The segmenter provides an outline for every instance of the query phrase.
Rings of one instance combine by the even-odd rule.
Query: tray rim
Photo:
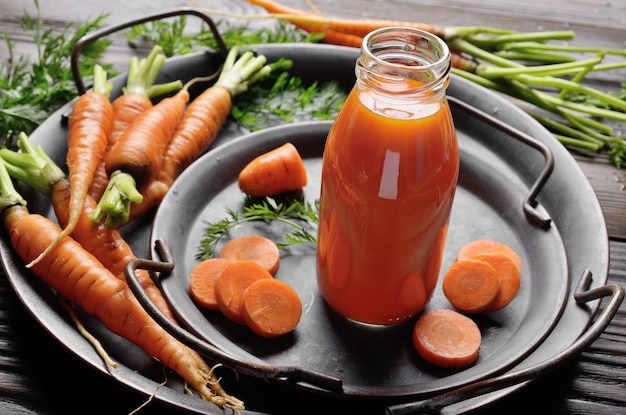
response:
[[[76,356],[90,365],[112,377],[125,386],[146,394],[152,394],[156,383],[131,371],[115,376],[103,365],[99,357],[88,347],[80,345],[82,338],[72,331],[72,327],[59,316],[56,309],[38,294],[38,287],[34,287],[20,275],[13,275],[18,263],[14,260],[12,250],[3,237],[0,241],[0,255],[5,273],[18,297],[34,318],[58,341]],[[358,54],[354,49],[334,46],[305,44],[273,44],[271,45],[253,45],[253,48],[265,53],[268,51],[276,53],[290,49],[302,53],[309,51],[321,52],[327,57]],[[598,238],[604,245],[600,248],[603,266],[595,270],[594,286],[605,283],[608,276],[608,240],[606,228],[597,197],[593,194],[588,203],[599,216],[595,218],[600,225]],[[490,96],[506,111],[512,112],[531,125],[539,125],[516,107],[491,91],[476,86],[452,75],[454,83],[464,83],[471,86],[477,94]],[[592,316],[599,306],[599,301],[584,311],[576,310],[574,305],[567,307],[564,312],[569,318],[568,320],[580,325],[579,330],[584,331]],[[156,399],[190,411],[198,411],[192,403],[182,402],[178,392],[163,388],[157,392]],[[32,137],[42,134],[45,129],[50,127],[50,123],[56,123],[74,104],[74,100],[57,111],[33,133]],[[574,170],[583,181],[582,188],[588,192],[591,188],[590,183],[572,157],[566,150],[558,150],[555,155],[575,165]],[[201,53],[169,59],[165,68],[174,63],[187,60],[205,54]],[[483,400],[486,404],[502,398],[511,392],[507,392],[492,399]],[[558,142],[549,140],[547,143],[554,149]],[[564,325],[562,317],[557,324],[556,330]],[[519,366],[524,367],[527,361],[522,361]],[[548,350],[544,355],[549,355],[552,350]],[[122,75],[116,80],[121,83]],[[51,326],[61,324],[60,328]],[[479,401],[477,407],[483,406]],[[549,338],[555,338],[552,333]],[[34,297],[27,296],[34,293]],[[529,358],[534,357],[534,352]]]

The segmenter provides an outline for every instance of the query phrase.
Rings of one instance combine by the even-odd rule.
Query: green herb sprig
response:
[[[275,221],[286,224],[294,230],[285,234],[283,238],[276,245],[281,249],[300,244],[316,243],[316,238],[313,231],[318,222],[319,201],[305,202],[297,198],[293,198],[280,202],[271,197],[267,197],[260,201],[253,201],[248,197],[241,212],[230,208],[226,209],[227,216],[221,220],[213,221],[206,221],[206,230],[200,242],[196,258],[202,260],[214,257],[218,243],[234,228],[245,223],[259,221],[268,223]]]

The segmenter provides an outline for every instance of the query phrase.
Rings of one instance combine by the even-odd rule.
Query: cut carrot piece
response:
[[[450,303],[458,310],[467,313],[478,313],[486,310],[495,300],[500,288],[499,277],[494,267],[490,264],[486,262],[473,259],[468,259],[464,260],[457,260],[452,264],[444,276],[442,286],[444,294]]]
[[[250,162],[240,173],[238,177],[238,185],[243,192],[249,195],[257,197],[272,196],[288,191],[293,191],[301,189],[307,184],[307,176],[305,166],[303,161],[295,146],[289,142],[283,145],[259,156]]]
[[[436,309],[424,313],[418,320],[414,328],[412,339],[415,349],[422,358],[432,364],[445,368],[464,368],[473,364],[478,360],[481,341],[481,333],[475,322],[470,318],[450,309]]]
[[[226,243],[220,252],[220,258],[231,260],[246,260],[258,263],[260,265],[273,275],[275,275],[279,267],[280,261],[280,253],[276,244],[271,239],[256,235],[245,235],[233,239]]]
[[[492,265],[498,274],[500,282],[500,289],[494,301],[485,311],[496,311],[501,309],[510,303],[516,295],[521,285],[521,277],[519,269],[509,256],[504,254],[490,253],[478,254],[473,257],[474,259],[484,261]]]
[[[264,337],[276,337],[293,331],[299,323],[302,312],[302,305],[299,297],[292,287],[282,281],[274,279],[262,279],[252,283],[245,291],[243,297],[243,318],[250,329],[257,334]]]
[[[219,310],[228,318],[240,324],[245,324],[242,312],[243,295],[245,290],[255,281],[266,278],[273,278],[271,274],[261,266],[255,262],[249,261],[231,261],[223,269],[215,285],[215,295]]]
[[[199,262],[192,270],[189,279],[189,292],[192,299],[201,307],[211,310],[217,310],[219,309],[215,295],[215,286],[217,281],[220,276],[223,269],[230,261],[222,258],[212,258]]]
[[[500,253],[508,255],[521,272],[522,267],[522,260],[517,252],[507,244],[501,242],[490,240],[482,239],[470,242],[461,247],[457,255],[457,260],[469,259],[476,255],[491,253]]]

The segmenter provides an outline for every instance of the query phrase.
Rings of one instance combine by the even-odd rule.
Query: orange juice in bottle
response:
[[[399,323],[419,313],[430,299],[440,270],[448,223],[458,178],[459,156],[455,130],[445,94],[449,80],[450,54],[446,44],[437,37],[424,31],[406,28],[384,28],[365,36],[356,68],[357,80],[329,133],[323,158],[317,257],[317,277],[320,290],[327,304],[341,315],[359,322],[382,325]]]

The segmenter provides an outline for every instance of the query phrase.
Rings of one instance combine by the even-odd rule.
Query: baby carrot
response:
[[[31,267],[33,273],[61,295],[101,321],[109,330],[139,346],[147,353],[175,371],[206,399],[222,407],[232,407],[243,410],[244,405],[240,400],[229,395],[223,390],[210,367],[200,364],[195,352],[178,341],[152,320],[136,299],[126,283],[116,278],[92,255],[71,237],[63,237],[50,251]],[[0,200],[2,221],[15,251],[25,263],[29,263],[39,256],[62,232],[61,228],[44,216],[28,212],[24,201],[15,190],[3,162],[0,162]]]
[[[245,324],[242,311],[243,295],[245,290],[255,281],[266,278],[273,278],[271,274],[257,263],[249,261],[231,261],[223,269],[215,285],[215,295],[218,306],[221,312],[231,320],[240,324]]]
[[[192,270],[189,277],[189,292],[192,299],[201,307],[211,310],[219,310],[215,293],[215,285],[222,272],[229,260],[218,258],[209,258],[198,263]]]
[[[107,75],[104,69],[97,64],[94,68],[94,83],[93,90],[80,96],[76,101],[68,120],[69,131],[67,136],[68,150],[66,157],[72,192],[69,207],[69,220],[66,227],[56,240],[52,241],[50,247],[42,252],[40,257],[34,258],[32,263],[27,264],[27,268],[33,265],[49,252],[64,237],[72,233],[81,212],[84,199],[87,193],[95,172],[104,154],[108,134],[111,128],[112,118],[112,108],[109,99],[112,84],[107,81]]]
[[[243,192],[249,195],[257,197],[268,196],[273,196],[282,192],[302,189],[307,183],[307,175],[304,163],[300,155],[294,145],[289,142],[279,147],[255,158],[247,165],[243,168],[238,177],[238,185]]]
[[[264,337],[277,337],[293,331],[299,323],[302,313],[302,305],[299,296],[289,285],[279,280],[266,278],[255,281],[245,290],[243,295],[242,312],[245,323],[255,333]]]
[[[429,363],[445,368],[457,369],[466,367],[475,363],[479,356],[481,341],[481,334],[479,328],[473,320],[453,310],[447,309],[435,309],[424,313],[417,321],[412,334],[413,345],[420,356]]]
[[[131,219],[138,217],[159,204],[167,191],[179,174],[210,147],[224,125],[231,111],[233,98],[247,90],[249,86],[269,73],[270,67],[265,65],[266,59],[263,55],[255,57],[249,50],[237,58],[238,48],[232,47],[228,53],[219,76],[215,84],[205,90],[188,105],[181,120],[173,134],[163,156],[163,163],[157,178],[150,183],[142,192],[145,198],[142,203],[131,207]]]
[[[469,313],[478,313],[486,310],[495,300],[500,288],[500,283],[498,274],[492,265],[486,262],[473,259],[456,260],[449,268],[445,274],[442,283],[442,287],[444,294],[452,306],[462,312]]]
[[[496,311],[501,309],[508,305],[515,297],[521,285],[521,277],[519,269],[510,256],[500,253],[487,253],[483,254],[476,254],[471,257],[474,259],[484,261],[492,265],[498,275],[500,282],[500,289],[494,301],[485,311]]]
[[[463,245],[457,254],[457,260],[472,258],[473,256],[478,254],[480,255],[490,253],[501,253],[510,257],[520,271],[522,268],[522,260],[518,253],[510,246],[502,242],[484,239],[480,239],[469,242]]]
[[[276,244],[270,239],[257,235],[247,235],[230,239],[222,248],[220,252],[220,258],[231,260],[246,260],[256,262],[269,272],[270,274],[275,275],[279,267],[280,261],[280,253]]]

